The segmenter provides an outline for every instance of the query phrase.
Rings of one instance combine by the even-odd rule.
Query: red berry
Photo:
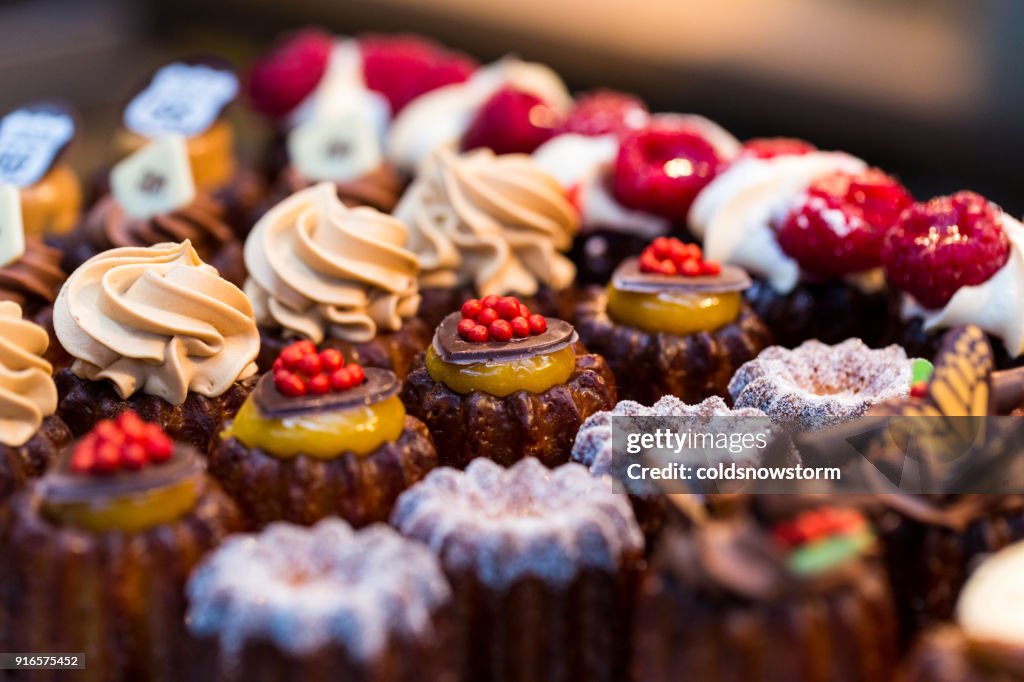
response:
[[[501,297],[495,294],[491,294],[481,299],[481,304],[483,308],[494,308],[497,303]]]
[[[83,474],[91,472],[95,466],[95,448],[94,444],[87,444],[83,442],[74,450],[71,461],[71,467],[74,472]]]
[[[463,318],[473,319],[482,311],[484,307],[479,299],[468,299],[461,307],[461,313]]]
[[[354,376],[352,370],[353,365],[349,365],[335,371],[331,376],[330,381],[332,388],[336,391],[344,391],[350,389],[355,385]]]
[[[561,124],[561,116],[537,95],[508,87],[499,90],[480,107],[463,136],[460,148],[465,151],[483,147],[489,148],[496,154],[530,153],[551,137]]]
[[[655,257],[661,260],[670,256],[670,251],[672,243],[667,237],[658,237],[651,243],[650,247]]]
[[[476,322],[480,325],[486,326],[489,325],[496,320],[500,318],[500,316],[496,309],[488,307],[481,311],[476,318]]]
[[[282,362],[284,368],[290,371],[297,371],[299,364],[305,356],[302,350],[296,346],[292,345],[284,349],[279,357]]]
[[[317,395],[322,395],[331,391],[331,381],[327,374],[320,373],[310,378],[307,384],[307,389],[310,394]]]
[[[885,234],[898,222],[900,215],[913,201],[908,192],[893,179],[876,168],[856,175],[836,173],[817,180],[807,191],[805,199],[791,209],[778,228],[777,241],[785,253],[796,260],[805,271],[825,277],[831,277],[865,271],[881,265],[881,249]]]
[[[496,341],[509,341],[513,335],[513,330],[509,321],[504,319],[500,319],[490,323],[489,330],[490,337]]]
[[[598,90],[580,96],[558,132],[594,136],[613,134],[622,136],[645,125],[650,117],[645,104],[639,99],[633,96],[609,90]]]
[[[93,430],[93,434],[104,444],[111,444],[119,447],[125,440],[125,435],[123,432],[113,420],[106,419],[97,423]]]
[[[120,461],[122,466],[127,469],[135,470],[143,468],[148,462],[148,456],[144,448],[141,444],[130,444],[124,446],[121,452]]]
[[[758,138],[747,141],[740,152],[740,157],[751,157],[763,159],[768,159],[786,155],[804,155],[816,150],[815,146],[803,140],[792,138],[777,137],[779,138]]]
[[[420,95],[445,85],[464,82],[476,68],[475,62],[463,54],[447,50],[433,42],[411,36],[369,36],[361,39],[359,44],[363,62],[363,74],[367,87],[384,95],[389,101],[393,115],[398,113],[412,100]]]
[[[317,350],[316,345],[310,340],[306,339],[294,343],[292,346],[296,347],[303,355],[316,354]]]
[[[365,372],[362,366],[358,364],[354,364],[350,366],[350,372],[353,381],[353,385],[357,386],[363,383],[365,379]]]
[[[683,263],[680,269],[680,273],[688,277],[692,277],[700,275],[702,268],[700,262],[694,259],[690,259],[683,262]]]
[[[469,333],[467,337],[467,341],[478,343],[483,343],[489,341],[489,334],[488,327],[478,323]]]
[[[936,198],[924,203],[915,204],[904,212],[898,225],[886,234],[881,256],[887,277],[898,287],[911,295],[926,308],[937,309],[945,305],[961,286],[982,284],[1007,263],[1010,249],[1008,239],[1002,228],[1002,210],[973,192],[963,191],[950,196]]]
[[[280,354],[274,361],[272,365],[272,370],[276,371],[280,369],[285,369],[285,365],[283,360]]]
[[[511,328],[514,336],[518,338],[529,336],[531,331],[530,324],[526,316],[519,316],[514,318],[510,322]]]
[[[494,309],[503,320],[510,320],[520,315],[520,305],[518,300],[514,297],[509,296],[501,298]]]
[[[546,319],[542,315],[534,314],[527,319],[530,325],[531,333],[537,335],[544,333],[546,331],[547,327]]]
[[[723,164],[711,143],[685,122],[665,120],[651,122],[647,127],[629,134],[622,140],[616,161],[613,177],[613,189],[616,198],[627,207],[642,210],[682,222],[686,219],[690,206],[697,194],[718,172]]]
[[[322,371],[329,374],[344,366],[344,358],[340,350],[329,348],[320,352],[319,355],[322,367]]]
[[[299,397],[307,394],[305,382],[297,375],[286,371],[274,376],[274,383],[278,390],[284,395],[288,397]]]
[[[721,264],[716,261],[703,261],[700,266],[700,274],[708,276],[718,276],[721,272]]]
[[[457,324],[457,332],[461,338],[468,340],[469,333],[477,324],[476,320],[469,318],[464,318]]]
[[[121,448],[117,445],[110,443],[102,443],[97,446],[95,450],[95,462],[92,470],[103,473],[110,473],[116,471],[119,467],[121,459]]]
[[[305,99],[317,86],[326,71],[330,55],[334,45],[334,39],[329,33],[315,29],[308,29],[288,36],[274,46],[270,53],[257,60],[251,68],[248,81],[248,95],[254,109],[272,117],[280,117],[286,115]]]
[[[313,377],[319,375],[323,370],[323,364],[319,355],[320,354],[310,354],[303,357],[298,366],[298,370],[307,377]]]
[[[669,276],[673,276],[677,274],[693,261],[684,261],[677,267],[676,263],[671,260],[664,260],[659,262],[658,274]]]
[[[172,456],[174,448],[173,442],[157,424],[147,424],[145,437],[141,443],[146,451],[150,460],[157,463],[165,461]]]
[[[519,316],[526,318],[530,316],[531,312],[529,308],[524,304],[520,303],[519,310]]]

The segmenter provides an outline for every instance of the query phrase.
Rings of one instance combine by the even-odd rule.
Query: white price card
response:
[[[0,182],[23,188],[36,184],[49,171],[57,157],[73,138],[75,127],[73,117],[68,111],[56,105],[36,105],[15,110],[0,119]]]
[[[124,112],[124,124],[129,130],[145,137],[153,138],[169,134],[178,134],[188,137],[199,135],[212,126],[223,110],[237,95],[239,88],[238,78],[232,71],[203,64],[189,64],[177,62],[164,67],[157,72],[148,86],[130,101]]]
[[[6,266],[20,259],[25,254],[25,240],[20,200],[20,192],[16,187],[10,184],[0,184],[0,267]]]
[[[173,135],[153,141],[117,164],[111,172],[111,192],[127,214],[140,219],[146,219],[158,214],[170,212],[188,205],[195,199],[196,191],[188,157],[187,144],[181,135]]]

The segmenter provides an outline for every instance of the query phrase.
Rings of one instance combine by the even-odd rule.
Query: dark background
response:
[[[152,68],[172,58],[198,52],[216,52],[243,64],[283,30],[319,23],[339,33],[414,31],[431,36],[487,62],[509,52],[553,66],[575,91],[606,85],[644,96],[654,110],[701,113],[717,120],[740,137],[775,135],[801,136],[824,148],[846,149],[900,176],[920,198],[967,188],[980,191],[1015,214],[1024,213],[1020,165],[1024,144],[1022,69],[1024,65],[1024,0],[539,0],[0,0],[0,108],[58,95],[75,103],[83,114],[85,134],[74,149],[72,160],[83,170],[106,160],[106,146],[126,96]],[[259,148],[262,126],[239,111],[247,154]]]

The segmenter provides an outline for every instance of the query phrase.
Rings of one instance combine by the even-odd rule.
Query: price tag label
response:
[[[19,109],[7,114],[0,122],[0,183],[7,183],[19,188],[28,187],[38,182],[50,169],[58,156],[71,140],[74,134],[74,122],[71,113],[55,105],[39,105]]]
[[[152,142],[117,164],[111,172],[111,191],[126,213],[142,220],[186,206],[194,200],[196,193],[192,172],[189,164],[187,146],[184,138],[179,135],[172,135]]]
[[[20,259],[25,254],[25,240],[19,190],[11,184],[0,184],[0,267],[6,266]]]
[[[382,162],[382,154],[377,134],[371,122],[354,110],[320,114],[296,127],[289,135],[288,142],[289,157],[300,174],[308,180],[342,182],[357,178],[377,168]]]
[[[124,124],[129,130],[145,137],[154,138],[170,134],[178,134],[189,137],[201,134],[214,124],[224,108],[237,96],[239,85],[236,75],[231,71],[203,64],[189,64],[177,62],[161,68],[147,87],[130,102],[124,112]]]

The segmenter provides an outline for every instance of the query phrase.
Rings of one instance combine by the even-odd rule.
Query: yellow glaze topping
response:
[[[664,333],[682,336],[704,331],[710,332],[736,320],[741,308],[741,294],[737,292],[715,293],[674,292],[670,291],[655,293],[624,291],[608,285],[607,313],[617,323],[653,333]]]
[[[567,383],[575,367],[575,353],[571,345],[549,354],[541,354],[497,362],[486,362],[467,364],[457,364],[444,362],[431,345],[426,352],[426,368],[430,376],[436,381],[444,384],[457,393],[464,394],[480,391],[499,397],[504,397],[521,390],[533,393],[542,393],[554,386]]]
[[[170,523],[184,516],[194,508],[198,500],[200,475],[195,475],[173,484],[139,492],[125,494],[106,499],[99,499],[87,502],[72,502],[66,503],[44,502],[42,511],[52,521],[99,533],[116,530],[129,533],[140,532],[159,525]]]
[[[396,395],[369,406],[362,405],[335,411],[325,410],[272,419],[263,416],[251,397],[245,402],[234,420],[222,435],[225,439],[233,437],[249,448],[257,448],[278,458],[291,458],[301,454],[318,459],[333,459],[348,451],[361,455],[368,455],[385,443],[397,440],[403,431],[406,413],[403,405]]]
[[[20,196],[24,227],[27,235],[42,237],[67,233],[78,224],[82,205],[82,192],[79,179],[67,163],[58,163],[36,184],[20,189]]]

